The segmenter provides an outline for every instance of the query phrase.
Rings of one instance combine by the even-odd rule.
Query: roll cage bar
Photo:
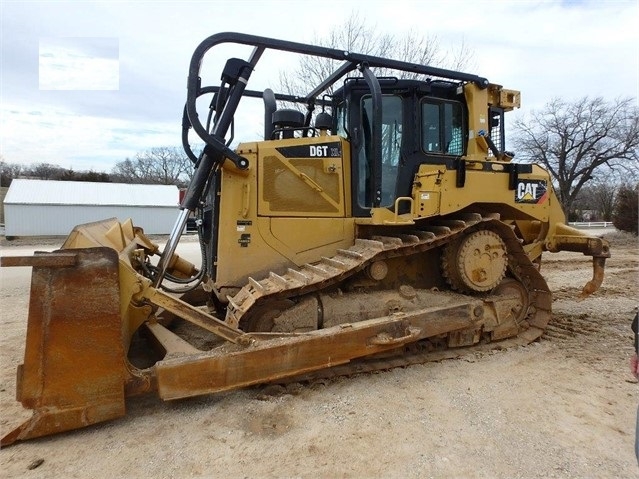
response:
[[[343,61],[342,65],[313,89],[304,97],[289,97],[284,99],[297,102],[314,103],[321,94],[347,74],[363,65],[372,68],[379,67],[466,82],[472,82],[483,88],[487,87],[489,82],[486,78],[475,75],[436,67],[324,47],[263,37],[232,32],[214,34],[201,42],[192,55],[187,83],[187,100],[185,109],[191,126],[202,140],[208,145],[217,145],[226,134],[230,121],[239,101],[241,94],[230,95],[224,109],[218,120],[220,124],[210,133],[202,124],[197,115],[196,100],[200,95],[213,91],[208,87],[202,87],[200,75],[201,64],[207,52],[216,45],[231,43],[253,46],[254,49],[247,62],[233,58],[228,62],[234,62],[237,76],[232,86],[238,86],[237,81],[244,84],[237,89],[243,92],[251,72],[255,68],[265,50],[276,50]],[[231,74],[223,74],[221,79],[233,79]],[[250,96],[254,96],[257,92],[251,92]]]

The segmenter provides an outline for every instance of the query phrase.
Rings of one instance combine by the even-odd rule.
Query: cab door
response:
[[[374,169],[373,164],[374,159],[372,153],[372,113],[373,101],[370,93],[361,96],[356,108],[351,110],[351,124],[356,125],[358,141],[354,146],[353,157],[353,176],[352,181],[353,193],[353,210],[354,216],[368,216],[373,205],[373,190],[371,176]],[[386,94],[382,96],[382,124],[381,129],[382,139],[380,164],[376,166],[381,176],[381,207],[392,207],[398,195],[397,188],[397,179],[400,166],[404,126],[403,121],[404,109],[402,96]]]
[[[353,221],[346,217],[344,158],[343,153],[348,144],[344,139],[338,136],[324,136],[311,138],[296,138],[287,140],[267,141],[259,144],[258,215],[259,232],[264,242],[288,260],[297,265],[317,261],[323,256],[332,256],[336,249],[348,247],[352,244],[354,233]]]

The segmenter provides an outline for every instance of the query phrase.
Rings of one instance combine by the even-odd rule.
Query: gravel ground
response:
[[[545,254],[542,269],[554,294],[554,318],[544,338],[528,346],[358,376],[293,385],[273,391],[255,388],[166,403],[151,396],[129,400],[127,417],[73,432],[18,444],[0,451],[1,477],[181,478],[186,477],[437,477],[520,478],[635,477],[639,474],[633,448],[638,385],[629,373],[628,360],[632,352],[632,337],[629,326],[638,302],[639,245],[634,237],[615,232],[606,236],[612,241],[613,257],[608,261],[606,279],[600,291],[584,301],[577,301],[578,292],[593,272],[587,257],[571,253]],[[15,368],[22,360],[28,297],[29,268],[0,268],[0,428],[3,433],[30,415],[15,400]],[[54,249],[61,239],[52,239],[39,245],[22,239],[0,243],[2,254],[20,254],[37,249]]]

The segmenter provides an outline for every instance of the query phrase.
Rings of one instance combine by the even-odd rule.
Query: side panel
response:
[[[345,213],[342,144],[340,137],[315,137],[263,142],[259,146],[259,177],[258,214],[262,216],[285,217],[344,217]]]
[[[332,256],[338,248],[346,248],[352,245],[354,236],[354,223],[349,215],[350,192],[344,190],[344,181],[350,181],[349,168],[348,143],[338,136],[325,136],[260,142],[240,145],[238,151],[251,162],[247,175],[223,168],[218,231],[219,239],[216,284],[218,288],[243,286],[249,276],[259,280],[271,271],[280,273],[291,267],[319,261],[322,256]]]
[[[447,170],[444,165],[420,165],[416,186],[413,193],[417,206],[415,212],[415,217],[430,217],[435,211],[442,215],[453,213],[474,205],[485,205],[484,210],[502,214],[505,219],[533,219],[545,222],[549,221],[552,203],[557,201],[547,172],[536,165],[532,165],[532,173],[518,175],[514,190],[509,188],[509,174],[505,169],[506,163],[491,162],[493,163],[479,162],[474,163],[480,168],[475,169],[472,161],[465,173],[464,187],[457,187],[457,171]],[[494,170],[485,169],[487,165]]]
[[[352,245],[354,240],[354,221],[350,219],[338,218],[333,219],[327,218],[260,218],[259,229],[264,241],[298,266],[319,261],[322,256],[333,256],[338,248],[346,249]]]
[[[239,174],[235,171],[222,168],[219,173],[221,177],[221,186],[219,216],[219,222],[217,226],[218,243],[217,258],[217,273],[215,283],[218,289],[229,287],[239,288],[245,284],[248,276],[259,278],[271,271],[277,271],[293,264],[266,243],[260,234],[257,222],[257,174],[258,168],[257,145],[252,143],[240,145],[238,152],[249,160],[250,166],[246,175]]]

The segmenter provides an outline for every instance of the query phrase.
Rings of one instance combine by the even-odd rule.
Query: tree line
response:
[[[40,163],[32,165],[24,165],[16,163],[10,163],[0,160],[0,186],[5,187],[9,187],[13,179],[20,178],[24,178],[48,180],[71,181],[111,182],[111,175],[103,172],[87,171],[76,171],[48,163]]]
[[[32,165],[24,165],[7,162],[0,158],[0,186],[6,187],[10,185],[12,180],[16,178],[24,178],[48,180],[127,183],[176,185],[182,188],[188,184],[193,170],[193,164],[184,153],[181,148],[173,147],[157,147],[138,153],[132,158],[127,158],[114,166],[110,173],[91,171],[78,171],[47,163],[40,163]]]

